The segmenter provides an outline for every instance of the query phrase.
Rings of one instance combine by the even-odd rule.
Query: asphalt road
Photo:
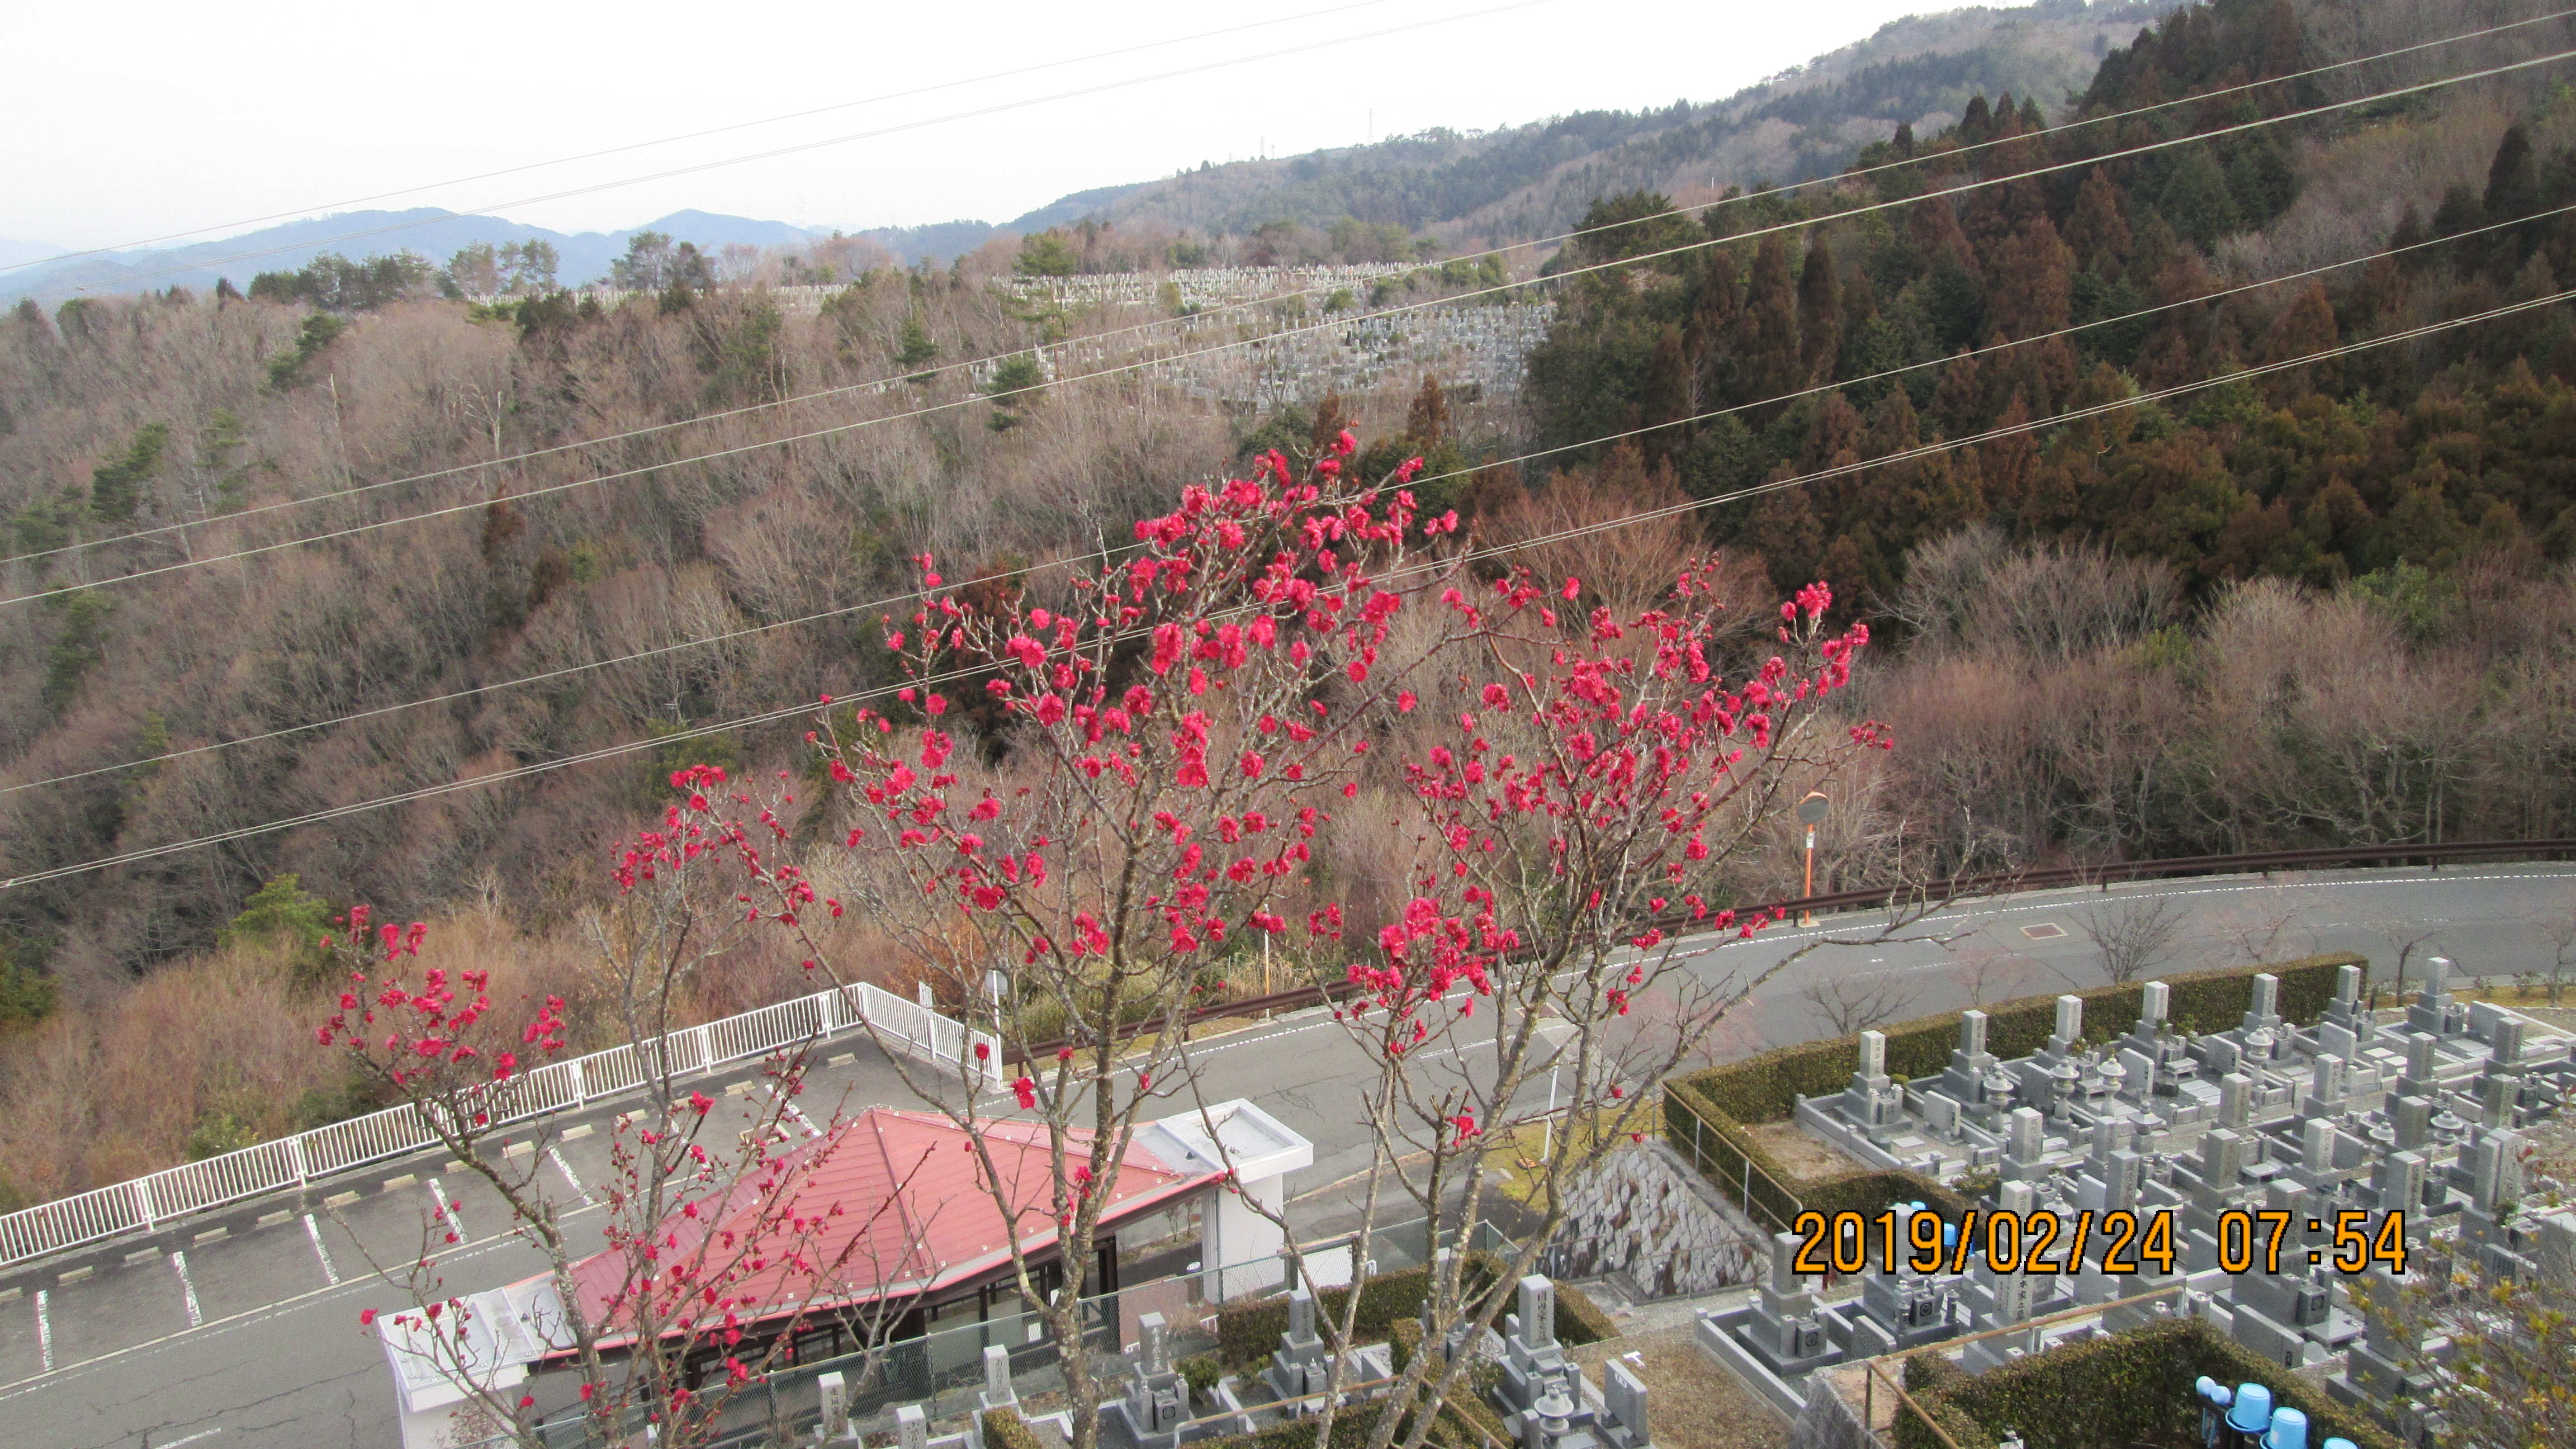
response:
[[[443,1258],[450,1292],[478,1291],[540,1271],[539,1255],[504,1234],[505,1217],[488,1187],[435,1152],[385,1163],[124,1240],[0,1273],[0,1432],[9,1444],[75,1449],[394,1444],[393,1392],[380,1350],[356,1322],[361,1308],[398,1305],[369,1263],[415,1257],[437,1191],[458,1200],[466,1245]],[[2450,955],[2464,972],[2506,977],[2551,963],[2546,918],[2576,909],[2576,871],[2561,865],[2333,873],[2271,881],[2234,878],[2028,894],[1943,911],[1879,939],[1872,917],[1836,917],[1812,931],[1784,925],[1750,942],[1691,949],[1689,969],[1711,983],[1748,979],[1805,945],[1816,949],[1767,980],[1710,1054],[1718,1059],[1829,1032],[1828,1005],[1874,1007],[1882,1020],[2102,981],[2099,953],[2085,932],[2086,914],[2164,899],[2180,907],[2180,932],[2156,974],[2341,949],[2365,952],[2386,982],[2401,945],[2413,944],[2411,978],[2426,955]],[[1348,1179],[1371,1158],[1358,1104],[1369,1070],[1320,1009],[1234,1032],[1193,1047],[1209,1100],[1248,1095],[1316,1144],[1316,1164],[1292,1177],[1288,1190],[1318,1234],[1347,1212]],[[524,1131],[542,1181],[566,1195],[601,1178],[614,1103]],[[839,1045],[802,1100],[812,1115],[912,1102],[892,1067],[863,1042]],[[709,1091],[749,1074],[714,1075]]]

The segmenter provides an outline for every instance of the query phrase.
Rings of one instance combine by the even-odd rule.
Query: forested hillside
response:
[[[1144,372],[1050,388],[1030,349],[1049,342],[1105,360],[1187,310],[1173,300],[1074,305],[1002,282],[1164,257],[1176,236],[1142,221],[991,248],[942,269],[870,267],[808,314],[674,251],[615,306],[545,291],[481,300],[301,273],[240,293],[79,302],[0,316],[0,878],[311,816],[298,825],[0,890],[0,1019],[37,1024],[0,1033],[0,1195],[41,1196],[342,1113],[356,1104],[290,1025],[318,985],[302,937],[356,900],[396,918],[453,918],[477,960],[581,1004],[581,922],[604,890],[601,851],[651,817],[658,783],[684,762],[799,772],[807,701],[887,682],[880,624],[929,552],[949,575],[1037,591],[1257,446],[1303,453],[1351,425],[1371,476],[1420,453],[1428,503],[1603,601],[1641,607],[1709,548],[1754,631],[1782,590],[1821,577],[1878,632],[1847,706],[1891,725],[1899,747],[1834,801],[1819,886],[2003,866],[2314,844],[2576,834],[2576,331],[2560,306],[2146,402],[2139,396],[2559,293],[2576,255],[2576,100],[2549,71],[2113,159],[2096,159],[2565,43],[2546,34],[2286,85],[2234,88],[2478,23],[2445,6],[2217,0],[2109,51],[2072,106],[1999,90],[1860,150],[1857,173],[1677,211],[1663,193],[1605,188],[1554,278],[1511,277],[1559,306],[1519,406],[1425,379],[1255,413]],[[1394,768],[1364,779],[1292,905],[1384,919],[1406,890]],[[746,955],[694,980],[685,1016],[723,1013],[800,988],[796,961]],[[1774,899],[1799,879],[1785,831],[1731,882],[1738,899]],[[1377,304],[1344,293],[1312,311],[1321,327]],[[991,761],[1011,750],[974,715],[961,726]],[[1434,292],[1502,280],[1463,262]]]
[[[1874,35],[1723,100],[1630,112],[1587,112],[1483,133],[1444,129],[1369,146],[1215,167],[1128,190],[1092,213],[1106,223],[1241,236],[1282,221],[1324,231],[1343,218],[1431,233],[1460,248],[1558,236],[1602,194],[1642,186],[1706,201],[1728,184],[1802,180],[1838,170],[1860,146],[1886,138],[1899,123],[1934,129],[1958,116],[1972,96],[2012,91],[2056,107],[2085,84],[2106,49],[2170,6],[2157,0],[2086,5],[2080,0],[2048,0],[2022,9],[1973,7],[1891,22]]]

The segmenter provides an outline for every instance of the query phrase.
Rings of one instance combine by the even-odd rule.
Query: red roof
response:
[[[803,1307],[813,1309],[921,1294],[975,1278],[1009,1261],[1010,1232],[967,1133],[941,1114],[874,1108],[777,1161],[779,1188],[766,1194],[760,1181],[744,1182],[727,1197],[665,1219],[659,1261],[687,1282],[717,1279],[717,1297],[731,1300],[746,1325]],[[1003,1180],[1025,1251],[1051,1248],[1056,1240],[1049,1141],[1043,1124],[1000,1120],[979,1123],[977,1134]],[[1107,1225],[1211,1180],[1220,1174],[1179,1172],[1142,1147],[1131,1144],[1101,1222]],[[587,1321],[604,1324],[625,1314],[616,1296],[627,1279],[626,1255],[613,1247],[573,1265],[572,1274]],[[1088,1132],[1074,1131],[1066,1147],[1067,1173],[1089,1165]]]

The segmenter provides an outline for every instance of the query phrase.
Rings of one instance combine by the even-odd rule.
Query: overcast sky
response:
[[[236,10],[142,0],[110,7],[26,6],[10,19],[11,83],[0,90],[0,237],[96,248],[177,232],[205,240],[281,219],[369,207],[442,206],[570,231],[623,228],[685,208],[856,229],[970,218],[1001,222],[1077,189],[1155,178],[1206,161],[1300,152],[1434,127],[1492,127],[1577,110],[1708,100],[1858,38],[1913,9],[1897,0],[1683,3],[1636,0],[1264,0],[1243,7],[1133,0],[1035,5],[607,4],[408,8],[276,0]],[[827,114],[451,185],[457,178],[819,107]],[[906,130],[553,199],[550,194],[890,127]]]

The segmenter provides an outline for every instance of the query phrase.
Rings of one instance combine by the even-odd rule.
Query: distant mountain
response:
[[[1808,179],[1846,166],[1863,144],[1887,138],[1901,121],[1928,133],[1954,121],[1971,95],[2033,97],[2053,116],[2089,81],[2102,55],[2175,6],[2179,0],[2046,0],[2022,9],[1972,8],[1900,19],[1859,41],[1720,101],[1635,112],[1587,112],[1487,133],[1438,130],[1370,145],[1215,167],[1124,189],[1070,216],[1068,210],[1094,192],[1073,195],[1023,220],[1068,221],[1085,214],[1106,221],[1236,235],[1283,218],[1323,229],[1346,217],[1433,232],[1451,241],[1509,242],[1564,232],[1598,196],[1640,187],[1662,190],[1686,202],[1710,199],[1726,186]]]
[[[804,243],[815,234],[787,223],[683,210],[627,230],[567,234],[495,218],[420,208],[402,211],[361,211],[283,224],[217,241],[164,249],[98,254],[0,277],[0,300],[33,294],[55,300],[76,289],[110,293],[183,286],[203,290],[223,277],[244,288],[258,272],[296,269],[326,251],[355,257],[411,250],[440,263],[467,244],[543,241],[557,247],[560,281],[575,286],[603,278],[635,232],[652,229],[712,251],[732,243],[764,247]]]
[[[1871,36],[1715,103],[1680,102],[1660,110],[1586,112],[1486,133],[1439,129],[1370,145],[1212,167],[1163,179],[1073,192],[1000,226],[975,219],[861,231],[908,263],[957,257],[1004,233],[1026,234],[1087,219],[1208,234],[1242,234],[1279,219],[1324,229],[1346,218],[1430,232],[1456,245],[1510,243],[1565,232],[1597,196],[1638,188],[1661,190],[1688,204],[1708,200],[1726,186],[1802,180],[1830,173],[1904,122],[1927,134],[1953,121],[1971,95],[2032,97],[2053,114],[2090,79],[2101,57],[2180,0],[2044,0],[2025,8],[1971,8],[1893,21]],[[426,208],[348,213],[170,249],[97,255],[0,276],[0,303],[30,292],[56,301],[76,288],[99,292],[211,286],[220,275],[245,286],[256,272],[298,268],[326,250],[354,257],[410,249],[439,262],[469,243],[546,240],[559,250],[561,281],[574,286],[603,278],[635,230],[657,230],[704,248],[795,245],[827,233],[778,222],[684,210],[630,230],[573,234]],[[39,243],[0,242],[0,265],[58,251]]]
[[[0,266],[9,266],[59,255],[67,248],[49,242],[16,240],[0,238]]]

